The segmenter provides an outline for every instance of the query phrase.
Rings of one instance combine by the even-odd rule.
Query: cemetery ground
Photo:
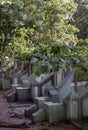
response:
[[[16,102],[15,103],[11,103],[7,102],[6,98],[4,98],[3,93],[3,91],[0,91],[0,130],[22,130],[20,129],[25,130],[55,130],[53,129],[58,130],[78,130],[83,128],[79,128],[75,126],[70,123],[65,121],[66,122],[50,123],[46,122],[42,122],[34,123],[31,118],[28,118],[24,116],[24,112],[25,108],[26,108],[32,105],[32,102],[22,103],[24,102],[20,103]],[[88,123],[87,121],[86,124]]]

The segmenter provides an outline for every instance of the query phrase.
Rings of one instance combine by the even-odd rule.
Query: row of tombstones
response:
[[[21,79],[18,83],[19,78],[14,77],[12,83],[11,79],[5,79],[4,77],[0,79],[1,81],[1,86],[3,90],[5,90],[9,89],[9,91],[6,91],[5,96],[6,94],[7,99],[9,102],[14,101],[28,101],[29,99],[33,99],[35,104],[37,105],[32,106],[27,110],[25,110],[25,114],[26,116],[30,116],[30,112],[32,117],[33,116],[35,122],[48,120],[50,122],[56,122],[66,120],[66,119],[71,120],[75,120],[83,118],[88,118],[87,105],[88,107],[88,88],[85,94],[81,97],[75,92],[73,88],[71,90],[71,83],[73,79],[73,74],[71,75],[66,77],[66,79],[60,85],[56,92],[56,89],[50,86],[53,86],[49,84],[49,89],[46,89],[46,92],[44,96],[46,96],[46,98],[44,97],[40,97],[41,95],[39,91],[40,91],[39,85],[38,82],[35,82],[33,76],[29,77],[25,75],[26,76],[21,77]],[[34,82],[34,84],[30,84],[30,82],[32,83]],[[72,78],[70,77],[72,76]],[[71,78],[71,81],[70,79]]]

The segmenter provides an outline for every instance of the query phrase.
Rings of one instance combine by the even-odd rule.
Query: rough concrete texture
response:
[[[32,114],[33,118],[34,123],[35,122],[46,121],[46,119],[45,110],[43,109],[41,109],[36,112],[37,113]]]
[[[82,101],[80,103],[81,111],[81,115],[83,119],[88,119],[88,93],[86,94],[82,97],[80,101]]]
[[[4,79],[3,78],[1,82],[2,86],[2,90],[6,90],[10,89],[11,86],[10,81],[11,80]]]
[[[28,87],[17,87],[16,90],[18,98],[18,101],[25,102],[25,101],[29,101],[29,100],[31,96],[29,95],[31,95],[30,92],[30,88]]]
[[[67,112],[66,116],[67,114],[67,119],[70,120],[75,120],[79,119],[79,113],[80,115],[79,110],[79,108],[81,108],[79,105],[79,95],[74,91],[74,87],[72,87],[72,92],[67,96],[65,100],[66,106],[66,114]]]
[[[29,107],[31,108],[25,109],[25,116],[28,117],[33,116],[31,115],[37,111],[37,106],[38,105],[34,104],[31,106]]]
[[[52,123],[52,122],[56,122],[65,120],[66,118],[65,110],[65,106],[61,103],[45,102],[44,105],[44,109],[46,112],[46,117],[48,121]]]
[[[60,101],[63,102],[63,101],[70,92],[71,94],[71,84],[73,80],[74,76],[74,72],[72,71],[70,72],[69,73],[65,78],[59,85],[58,87],[59,97]]]
[[[55,86],[49,85],[45,90],[46,95],[50,96],[49,97],[49,100],[47,101],[55,102],[59,102],[59,92],[53,87]]]
[[[88,87],[87,87],[84,85],[79,85],[81,86],[77,86],[77,92],[78,94],[81,98],[88,93]]]
[[[47,101],[49,97],[35,97],[34,99],[34,103],[36,103],[38,108],[38,109],[43,108],[44,104],[44,102],[46,102]]]

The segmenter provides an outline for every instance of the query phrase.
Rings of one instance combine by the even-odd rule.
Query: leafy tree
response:
[[[78,5],[76,13],[74,15],[74,24],[78,27],[80,31],[79,30],[78,36],[80,39],[84,39],[88,37],[88,0],[74,0],[76,1]]]
[[[30,56],[32,56],[37,57],[38,61],[36,63],[38,70],[36,67],[34,71],[39,70],[39,74],[41,72],[48,71],[53,70],[57,70],[58,67],[65,67],[69,65],[71,56],[70,57],[71,51],[72,53],[71,49],[77,42],[77,37],[74,35],[77,30],[74,26],[70,24],[72,17],[76,10],[76,5],[73,0],[32,0],[28,1],[24,0],[2,0],[0,6],[0,10],[1,8],[0,14],[2,17],[2,19],[0,19],[0,23],[1,47],[0,53],[2,54],[1,57],[1,63],[5,63],[6,62],[5,57],[7,56],[9,57],[9,61],[12,60],[13,62],[14,57],[21,57],[25,59]],[[39,68],[44,68],[44,70],[42,69]]]

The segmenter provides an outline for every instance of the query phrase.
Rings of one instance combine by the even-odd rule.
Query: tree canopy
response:
[[[45,72],[49,72],[52,70],[56,70],[59,68],[65,68],[68,66],[72,66],[73,62],[79,63],[79,57],[80,53],[82,54],[79,48],[82,46],[78,46],[78,40],[77,35],[82,38],[83,34],[82,33],[84,28],[86,30],[85,38],[87,35],[87,31],[86,27],[88,22],[86,22],[87,18],[86,16],[86,19],[84,14],[84,18],[82,20],[83,22],[85,17],[85,23],[81,22],[78,24],[81,19],[82,18],[77,17],[80,13],[79,9],[83,8],[86,14],[86,11],[87,7],[84,3],[85,10],[81,5],[80,2],[84,2],[82,1],[76,0],[76,4],[73,0],[27,0],[29,1],[23,0],[1,0],[0,3],[0,66],[4,68],[8,67],[9,65],[10,67],[13,62],[14,58],[21,58],[28,61],[29,57],[36,57],[37,59],[36,63],[35,64],[35,72],[36,70],[38,74]],[[82,24],[83,25],[84,23],[84,27],[83,29],[81,25]],[[71,21],[75,20],[75,23]]]
[[[74,0],[76,1],[78,5],[76,13],[74,15],[74,22],[73,22],[79,29],[80,30],[78,34],[78,38],[83,39],[88,38],[88,0]]]

